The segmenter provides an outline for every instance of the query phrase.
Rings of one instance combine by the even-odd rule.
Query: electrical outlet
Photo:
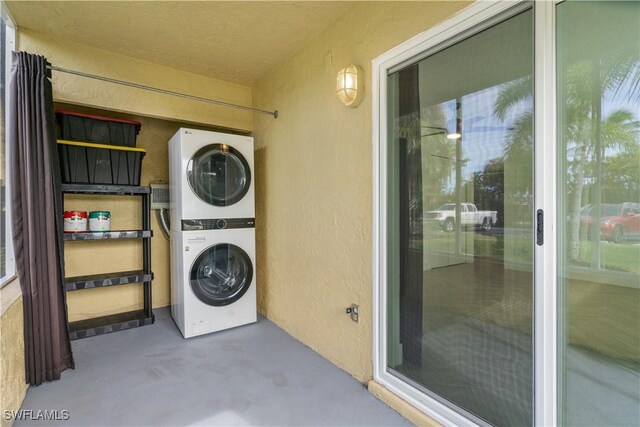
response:
[[[346,308],[346,314],[350,314],[351,320],[355,322],[359,322],[359,306],[355,304],[352,304],[352,305]]]

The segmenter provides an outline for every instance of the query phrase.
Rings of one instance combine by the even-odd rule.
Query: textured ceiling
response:
[[[355,3],[351,2],[302,1],[297,2],[216,1],[6,1],[18,26],[83,44],[239,84],[251,85],[277,64],[302,47],[315,35],[342,16]]]

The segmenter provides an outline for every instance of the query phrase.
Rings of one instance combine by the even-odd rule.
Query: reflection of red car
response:
[[[640,237],[640,204],[636,203],[627,202],[620,204],[600,204],[601,237],[606,240],[610,240],[617,243],[621,242],[630,237]],[[590,235],[594,206],[586,206],[581,209],[580,216],[581,227],[586,227]]]

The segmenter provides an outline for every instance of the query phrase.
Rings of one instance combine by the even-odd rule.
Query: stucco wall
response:
[[[52,65],[59,67],[193,95],[248,106],[252,104],[252,93],[251,88],[187,72],[122,55],[55,38],[26,29],[19,29],[18,44],[20,50],[45,56]],[[252,131],[252,114],[243,110],[232,109],[176,97],[53,71],[52,76],[55,101],[89,106],[111,110],[173,120],[204,124],[245,131]]]
[[[372,257],[371,234],[372,208],[372,153],[371,60],[385,51],[451,16],[468,4],[456,2],[370,2],[358,5],[304,48],[261,80],[254,89],[254,105],[274,105],[281,113],[277,120],[254,117],[254,134],[257,146],[256,160],[257,178],[258,305],[261,312],[281,327],[362,382],[372,379]],[[360,64],[365,72],[365,96],[359,108],[349,109],[340,104],[335,94],[336,72],[350,63]],[[345,313],[345,308],[352,303],[360,304],[360,323],[353,323]]]
[[[28,387],[25,380],[24,339],[23,328],[24,322],[22,297],[18,295],[20,291],[18,282],[16,280],[1,290],[2,312],[0,319],[0,410],[16,411],[20,408]],[[0,412],[0,427],[7,427],[12,425],[12,420],[6,419],[5,414]]]

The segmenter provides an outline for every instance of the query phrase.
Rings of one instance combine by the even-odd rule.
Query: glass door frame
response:
[[[416,386],[390,373],[387,367],[387,261],[387,181],[389,177],[387,166],[387,121],[388,117],[387,78],[389,71],[418,61],[445,45],[450,45],[476,32],[478,28],[490,26],[531,5],[528,1],[500,1],[492,2],[476,2],[450,19],[380,55],[372,61],[372,132],[373,154],[372,176],[373,188],[372,248],[373,322],[373,358],[374,380],[421,410],[435,420],[445,425],[475,425],[475,421],[426,394]],[[556,221],[557,217],[556,194],[556,155],[555,8],[558,1],[537,0],[533,2],[534,16],[534,194],[533,225],[537,210],[544,211],[544,244],[534,246],[534,379],[534,425],[558,425],[558,302],[556,264]]]

